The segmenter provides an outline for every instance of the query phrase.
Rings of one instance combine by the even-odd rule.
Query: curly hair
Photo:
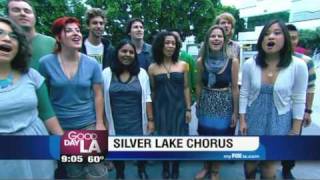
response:
[[[87,10],[85,14],[85,16],[86,24],[89,25],[91,19],[98,16],[102,18],[105,22],[106,18],[105,17],[105,13],[102,9],[98,8],[92,8],[88,10]]]
[[[165,38],[168,36],[172,36],[174,37],[176,42],[176,46],[172,57],[172,62],[174,63],[178,62],[179,54],[181,46],[181,44],[178,39],[178,37],[171,32],[165,31],[161,31],[163,32],[158,33],[155,38],[152,45],[152,50],[154,61],[159,65],[161,65],[162,64],[164,60],[164,56],[163,51]]]
[[[31,52],[30,48],[29,43],[25,35],[23,30],[15,23],[11,20],[7,18],[3,17],[0,17],[0,22],[4,23],[11,27],[11,28],[13,32],[17,37],[18,47],[18,51],[15,57],[12,59],[11,64],[11,68],[22,73],[27,73],[29,68],[29,63],[31,56]]]
[[[125,67],[129,72],[131,76],[138,75],[140,71],[140,67],[139,62],[137,56],[138,56],[134,45],[131,41],[127,39],[124,39],[119,42],[119,43],[116,47],[116,48],[113,54],[112,62],[110,67],[112,72],[116,74],[117,77],[121,76],[119,75],[124,71]],[[134,62],[132,63],[127,67],[126,67],[120,62],[118,58],[118,54],[121,48],[128,44],[134,49]]]

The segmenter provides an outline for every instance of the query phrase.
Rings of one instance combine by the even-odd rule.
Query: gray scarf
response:
[[[212,54],[213,53],[208,53],[208,55],[206,59],[204,60],[205,64],[204,62],[205,67],[209,74],[208,77],[208,85],[207,85],[210,89],[216,83],[216,79],[217,73],[221,71],[227,61],[225,61],[226,58],[223,52],[220,53],[216,55]]]

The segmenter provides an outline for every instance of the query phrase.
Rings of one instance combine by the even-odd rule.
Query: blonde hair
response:
[[[224,19],[230,22],[231,22],[233,30],[235,26],[235,21],[236,23],[234,16],[230,13],[226,12],[224,13],[223,13],[216,17],[215,22],[215,24],[219,24],[222,19]]]

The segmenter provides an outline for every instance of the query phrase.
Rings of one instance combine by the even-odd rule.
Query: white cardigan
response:
[[[293,56],[291,64],[287,68],[281,69],[274,84],[273,99],[279,115],[285,114],[292,109],[293,114],[293,118],[301,120],[303,119],[306,97],[306,92],[308,80],[308,72],[306,64],[302,61]],[[242,85],[240,91],[239,109],[239,113],[244,114],[246,113],[246,108],[252,104],[254,100],[258,97],[260,91],[262,76],[261,78],[262,70],[256,63],[254,59],[250,59],[245,62],[243,66],[242,77]]]
[[[114,126],[114,121],[112,115],[110,100],[110,95],[109,93],[112,75],[112,71],[109,67],[105,69],[102,72],[104,84],[104,95],[105,113],[107,118],[109,135],[116,135],[115,129]],[[138,75],[138,79],[139,79],[142,91],[142,101],[141,99],[142,107],[142,122],[143,134],[147,134],[147,122],[146,103],[148,102],[152,102],[151,97],[150,84],[148,75],[144,69],[140,68],[140,71]]]

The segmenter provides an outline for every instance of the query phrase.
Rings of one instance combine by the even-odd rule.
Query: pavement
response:
[[[316,90],[314,99],[312,119],[313,121],[310,127],[304,128],[302,134],[305,135],[320,135],[320,66],[315,66],[317,67],[316,72],[318,78],[316,82]],[[296,161],[296,165],[292,172],[296,179],[309,179],[311,180],[316,179],[320,179],[320,161]],[[220,174],[220,180],[234,180],[245,179],[243,171],[243,161],[226,161],[222,163]],[[203,166],[203,161],[182,161],[180,165],[180,179],[194,179],[194,177],[197,173]],[[162,179],[161,172],[162,174],[162,165],[160,161],[149,161],[146,167],[147,172],[150,180],[157,179]],[[125,175],[126,179],[138,179],[136,164],[134,161],[127,161],[126,166]],[[281,180],[281,170],[282,168],[280,162],[277,165],[277,179]],[[111,170],[108,175],[108,179],[115,179],[115,170]],[[191,133],[194,134],[196,127],[196,122],[191,123]],[[320,65],[320,62],[315,63]],[[256,176],[259,177],[259,175]]]

